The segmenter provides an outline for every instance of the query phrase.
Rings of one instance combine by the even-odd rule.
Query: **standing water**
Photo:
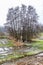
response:
[[[23,65],[27,64],[25,65],[43,65],[42,63],[41,64],[39,63],[41,62],[43,61],[43,53],[41,53],[36,56],[25,57],[17,60],[15,61],[10,62],[12,61],[8,61],[2,64],[3,65]],[[13,53],[14,49],[13,51],[13,47],[4,46],[8,44],[8,39],[0,39],[0,45],[3,45],[1,46],[0,47],[0,59],[4,58],[8,55]],[[31,49],[27,48],[25,49],[20,49],[17,51],[22,52],[28,52],[34,50],[34,48],[29,48]],[[26,62],[25,63],[25,61],[26,61]]]
[[[9,47],[4,45],[8,44],[8,39],[0,39],[0,46],[1,44],[0,49],[0,58],[3,58],[7,56],[5,55],[11,54],[13,51],[12,52],[13,48],[14,47]]]

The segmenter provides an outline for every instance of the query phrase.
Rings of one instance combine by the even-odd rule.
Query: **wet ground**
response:
[[[17,61],[13,60],[13,62],[8,62],[1,65],[43,65],[43,53],[42,53],[34,56],[29,56],[19,59],[15,60]]]
[[[0,58],[3,58],[7,55],[12,53],[13,51],[13,47],[4,46],[0,46]],[[8,40],[6,39],[0,39],[0,45],[3,45],[8,44]]]
[[[0,65],[43,65],[43,53],[41,53],[33,56],[27,56],[23,58],[18,59],[10,61],[7,61],[4,63]],[[12,48],[14,47],[10,47],[2,46],[3,47],[0,46],[0,54],[1,55],[0,58],[3,58],[10,54],[12,54],[15,50],[15,49]],[[23,53],[21,52],[27,52],[34,51],[35,53],[35,50],[40,51],[36,48],[31,47],[33,48],[31,48],[27,47],[21,47],[23,48],[18,48],[18,51],[16,48],[16,51]],[[0,45],[1,45],[2,44],[7,44],[8,42],[8,40],[6,39],[0,39]]]

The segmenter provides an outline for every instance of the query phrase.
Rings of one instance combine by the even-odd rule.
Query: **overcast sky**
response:
[[[12,7],[21,6],[19,5],[24,4],[28,6],[28,5],[32,5],[36,10],[39,16],[39,22],[42,23],[43,23],[43,0],[0,0],[0,26],[4,26],[3,25],[6,21],[6,17],[8,16],[6,16],[8,12],[8,9]]]

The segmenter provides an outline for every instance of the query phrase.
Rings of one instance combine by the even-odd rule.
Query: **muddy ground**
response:
[[[27,56],[23,58],[11,61],[12,62],[7,62],[1,65],[43,65],[43,54],[42,56],[38,55],[34,55],[36,56]]]

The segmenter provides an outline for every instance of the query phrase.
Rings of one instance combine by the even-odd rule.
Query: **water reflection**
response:
[[[1,56],[3,57],[0,56],[0,58],[2,58],[5,56],[12,53],[13,51],[13,47],[5,47],[1,46],[3,47],[0,46],[0,55],[3,55]],[[6,39],[0,39],[0,44],[7,44],[8,42],[8,40]]]

